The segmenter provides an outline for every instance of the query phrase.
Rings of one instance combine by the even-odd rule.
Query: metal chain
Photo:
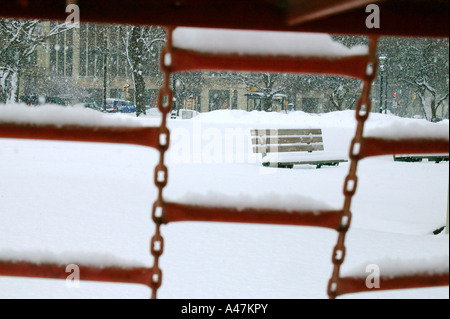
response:
[[[157,299],[157,291],[162,282],[162,272],[159,266],[159,257],[163,254],[164,246],[164,241],[160,230],[161,226],[164,222],[163,202],[163,188],[167,185],[168,177],[168,170],[164,160],[165,153],[169,147],[170,133],[167,127],[167,114],[171,111],[173,104],[173,91],[170,87],[171,67],[172,35],[172,29],[167,29],[167,40],[166,45],[162,51],[161,60],[161,67],[164,77],[164,82],[159,92],[157,104],[162,116],[159,135],[159,143],[158,148],[160,157],[159,162],[155,168],[154,178],[154,182],[158,190],[158,195],[156,200],[153,205],[152,214],[152,218],[155,224],[155,233],[151,240],[151,253],[154,258],[154,263],[152,269],[151,283],[150,284],[152,291],[152,299]]]
[[[344,194],[345,196],[341,226],[338,232],[338,238],[337,243],[333,250],[333,272],[328,285],[328,295],[331,299],[336,297],[338,288],[340,269],[345,257],[345,236],[350,226],[352,214],[350,209],[352,198],[356,191],[358,178],[356,173],[359,160],[359,152],[363,145],[363,132],[365,123],[369,115],[371,108],[370,91],[376,74],[377,62],[376,56],[378,37],[369,37],[369,57],[361,95],[356,107],[356,112],[357,126],[354,139],[352,141],[350,151],[350,168],[344,184]],[[164,162],[164,156],[169,146],[170,133],[167,127],[167,114],[171,111],[173,104],[173,91],[170,87],[172,39],[172,29],[167,29],[167,42],[162,52],[161,62],[161,66],[164,76],[164,82],[158,96],[158,108],[162,114],[162,118],[160,127],[159,144],[158,149],[160,153],[160,157],[159,162],[155,169],[154,182],[158,189],[158,196],[153,206],[152,214],[152,218],[156,226],[155,233],[151,240],[151,253],[154,258],[154,263],[152,269],[152,276],[150,285],[152,289],[152,298],[156,300],[158,288],[162,285],[162,272],[159,266],[159,259],[163,252],[164,246],[164,240],[161,234],[160,227],[164,223],[163,200],[163,189],[167,185],[168,173],[168,169]]]
[[[356,114],[357,125],[355,135],[351,143],[350,152],[350,165],[349,172],[345,179],[344,188],[343,192],[345,197],[341,222],[341,226],[338,232],[338,236],[337,243],[334,248],[332,257],[333,267],[333,272],[328,284],[328,294],[329,298],[333,299],[337,296],[340,272],[340,268],[344,260],[346,251],[344,242],[346,234],[350,226],[352,214],[350,209],[353,196],[356,191],[358,179],[357,174],[357,168],[360,157],[359,154],[363,146],[363,132],[365,123],[370,113],[371,107],[370,93],[375,76],[378,63],[376,58],[377,50],[378,37],[369,37],[369,57],[365,76],[363,82],[363,88],[355,110]]]

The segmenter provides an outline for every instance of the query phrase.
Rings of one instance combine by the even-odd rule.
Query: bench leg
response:
[[[292,164],[283,164],[279,163],[278,166],[278,168],[287,168],[292,169],[294,165]]]
[[[339,162],[332,162],[328,163],[318,163],[316,166],[317,169],[321,168],[323,165],[332,166],[338,166],[339,164]]]
[[[265,167],[280,168],[288,168],[292,169],[294,165],[292,164],[275,163],[265,163],[261,164]]]

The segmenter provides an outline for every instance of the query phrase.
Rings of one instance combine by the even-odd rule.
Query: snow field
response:
[[[154,228],[151,218],[151,207],[156,197],[156,188],[153,183],[153,171],[158,159],[157,151],[139,146],[2,139],[0,145],[0,258],[16,259],[24,257],[36,260],[58,259],[63,262],[86,260],[105,265],[112,263],[152,266],[149,244]],[[163,284],[159,292],[159,298],[325,298],[327,283],[332,271],[331,254],[338,234],[333,230],[310,227],[183,222],[164,225],[165,250],[160,260],[163,273]],[[299,166],[291,170],[261,167],[259,157],[251,152],[249,128],[319,127],[323,130],[325,151],[347,154],[355,125],[353,111],[346,111],[312,115],[301,112],[286,114],[232,111],[217,111],[203,114],[191,120],[170,120],[169,125],[174,136],[166,158],[169,169],[169,182],[164,192],[165,199],[194,201],[196,197],[208,202],[207,194],[214,193],[209,199],[211,204],[222,199],[240,205],[243,197],[256,199],[267,194],[275,194],[274,198],[289,196],[315,200],[335,208],[341,207],[344,199],[342,190],[349,163],[318,169],[308,166]],[[406,264],[408,271],[413,271],[425,262],[436,260],[436,268],[448,267],[449,235],[432,235],[432,231],[444,225],[446,220],[448,185],[448,162],[395,163],[390,155],[362,160],[358,170],[358,189],[352,204],[353,220],[346,240],[347,254],[342,268],[343,274],[359,271],[372,262],[387,262],[387,271],[398,271],[396,260],[417,261]],[[63,280],[50,280],[0,277],[0,298],[149,298],[150,292],[147,287],[139,285],[81,282],[80,288],[68,288]],[[449,298],[448,287],[352,294],[340,298]],[[402,119],[374,113],[367,124],[368,128]],[[241,143],[226,143],[230,130],[249,133]],[[136,119],[142,125],[159,125],[159,117]],[[271,205],[284,205],[274,199]],[[189,147],[183,146],[189,140]]]

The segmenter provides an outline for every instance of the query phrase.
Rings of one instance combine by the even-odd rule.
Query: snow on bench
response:
[[[181,27],[173,30],[173,46],[177,48],[205,53],[222,54],[257,55],[311,56],[320,57],[341,57],[355,55],[365,55],[369,52],[367,46],[361,45],[349,48],[335,41],[328,34],[267,31],[231,30],[221,29],[191,28]]]

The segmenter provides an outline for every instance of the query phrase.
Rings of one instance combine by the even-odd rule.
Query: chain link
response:
[[[161,69],[164,75],[164,82],[158,94],[158,108],[162,115],[159,136],[159,143],[158,147],[159,153],[159,162],[155,168],[154,178],[154,182],[158,190],[158,195],[152,210],[152,219],[155,224],[155,233],[151,240],[151,246],[150,250],[154,260],[150,286],[152,290],[152,299],[156,299],[158,290],[162,283],[162,271],[159,265],[159,259],[164,250],[164,240],[161,234],[161,226],[164,222],[163,188],[167,185],[168,177],[168,170],[164,160],[165,152],[168,150],[170,141],[170,132],[167,127],[167,115],[172,110],[173,102],[173,91],[170,86],[171,68],[172,34],[172,29],[167,29],[167,42],[162,52],[161,61]]]
[[[369,115],[371,107],[370,93],[372,85],[376,75],[377,64],[377,57],[376,59],[378,38],[374,36],[369,38],[369,57],[365,76],[363,82],[363,87],[360,98],[356,106],[356,115],[357,125],[355,135],[351,143],[350,152],[350,165],[349,172],[345,179],[343,192],[345,197],[343,209],[343,214],[341,222],[341,226],[338,232],[338,237],[337,242],[333,250],[332,260],[333,264],[333,272],[328,284],[328,297],[334,299],[337,295],[339,282],[340,268],[345,258],[345,237],[350,225],[352,214],[350,209],[352,199],[356,191],[358,181],[357,172],[357,168],[360,157],[359,153],[364,145],[363,133],[365,123]]]

